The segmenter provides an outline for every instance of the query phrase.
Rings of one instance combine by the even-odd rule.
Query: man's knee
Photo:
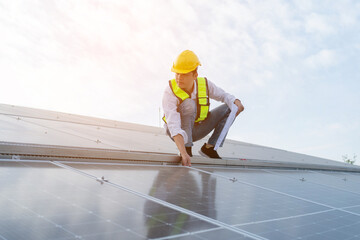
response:
[[[181,115],[191,115],[196,114],[196,105],[195,101],[189,98],[187,99],[186,99],[181,103],[179,107],[179,111]]]
[[[219,114],[223,116],[228,116],[230,114],[231,110],[226,104],[223,104],[219,106],[218,109],[215,110],[218,110]]]

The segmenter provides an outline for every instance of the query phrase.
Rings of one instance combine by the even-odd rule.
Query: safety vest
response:
[[[208,83],[206,78],[202,77],[198,77],[196,86],[197,88],[197,114],[195,122],[199,122],[204,120],[206,119],[208,115],[210,102],[209,100],[208,87]],[[190,94],[185,91],[178,86],[175,79],[173,79],[169,81],[169,83],[170,87],[175,96],[179,99],[180,103],[180,104],[186,99],[191,97]],[[165,123],[167,123],[164,115],[163,119]]]

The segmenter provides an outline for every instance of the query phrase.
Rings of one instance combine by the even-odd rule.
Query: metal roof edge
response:
[[[24,109],[28,110],[39,111],[44,114],[46,113],[56,115],[51,117],[40,117],[39,114],[29,114],[21,112],[10,113],[2,112],[0,111],[0,115],[15,117],[29,118],[61,122],[66,122],[76,124],[95,126],[120,129],[136,131],[140,131],[139,130],[147,132],[154,133],[164,132],[163,128],[154,126],[140,124],[138,123],[131,123],[117,120],[113,120],[97,117],[68,113],[50,110],[41,109],[28,107],[19,106],[4,104],[0,103],[0,107],[3,106],[13,108],[17,110],[24,110]]]
[[[54,160],[65,159],[69,161],[88,161],[121,162],[144,163],[144,162],[162,164],[180,164],[180,159],[178,155],[167,153],[139,152],[123,150],[103,149],[88,148],[61,146],[57,146],[33,144],[29,144],[5,142],[0,142],[0,155],[4,158],[11,158],[27,160],[39,159],[46,160]],[[233,158],[215,159],[194,156],[192,159],[192,164],[197,165],[214,165],[218,166],[251,167],[281,168],[302,169],[324,170],[333,171],[360,172],[360,166],[348,165],[350,166],[334,166],[315,164],[288,162],[284,162],[258,159],[237,159]]]
[[[29,118],[39,119],[51,121],[64,122],[75,124],[103,127],[110,128],[132,131],[149,133],[161,135],[166,135],[165,130],[161,127],[150,126],[136,123],[132,123],[106,119],[102,118],[62,112],[55,111],[21,106],[17,106],[13,105],[0,103],[0,115]],[[237,146],[253,148],[257,150],[271,150],[276,151],[280,153],[287,153],[291,154],[296,155],[295,159],[306,158],[318,159],[322,161],[329,161],[338,162],[338,161],[331,159],[315,156],[310,155],[298,152],[295,152],[278,148],[250,143],[245,142],[237,140],[230,139],[226,139],[226,144],[228,143],[232,144],[237,147]],[[27,113],[23,111],[34,111],[31,113]],[[2,113],[1,107],[6,108]],[[47,114],[50,115],[46,117],[42,114]],[[275,160],[269,159],[269,161],[277,161]],[[264,160],[262,155],[261,157],[263,161]]]

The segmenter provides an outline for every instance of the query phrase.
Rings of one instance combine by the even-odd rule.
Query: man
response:
[[[223,90],[210,81],[205,78],[198,77],[197,68],[201,65],[199,60],[195,53],[189,50],[184,50],[177,58],[173,64],[171,71],[175,73],[175,79],[170,80],[168,85],[165,90],[162,102],[164,113],[165,128],[167,133],[176,144],[180,152],[183,166],[191,166],[192,149],[193,142],[201,139],[214,130],[208,142],[204,144],[199,152],[201,155],[212,158],[220,158],[214,147],[230,113],[231,106],[234,104],[238,107],[237,115],[244,110],[241,101]],[[210,98],[224,103],[226,103],[209,112]]]

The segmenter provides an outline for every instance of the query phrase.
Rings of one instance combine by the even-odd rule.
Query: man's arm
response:
[[[221,88],[217,86],[212,82],[208,80],[209,93],[209,97],[217,101],[219,101],[227,104],[227,106],[231,109],[233,104],[236,104],[239,109],[241,111],[236,114],[238,114],[242,111],[241,109],[242,104],[241,104],[240,100],[236,99],[236,97],[226,92]]]
[[[238,107],[238,112],[237,110],[236,116],[238,116],[244,109],[244,107],[239,99],[237,99],[232,95],[224,91],[224,90],[217,86],[212,82],[208,80],[209,92],[210,98],[212,98],[218,101],[220,101],[227,104],[230,109],[233,103]]]
[[[190,157],[187,152],[186,150],[183,136],[180,134],[177,135],[173,137],[173,138],[176,144],[178,149],[179,149],[182,159],[182,165],[185,166],[191,166],[191,161]]]
[[[176,97],[173,95],[172,91],[169,86],[165,91],[163,97],[162,103],[167,122],[167,127],[169,131],[171,136],[175,142],[177,147],[179,150],[182,157],[182,165],[187,166],[191,166],[190,156],[187,153],[185,146],[185,141],[187,141],[187,135],[185,131],[181,127],[181,119],[180,114],[177,110],[178,101]]]

